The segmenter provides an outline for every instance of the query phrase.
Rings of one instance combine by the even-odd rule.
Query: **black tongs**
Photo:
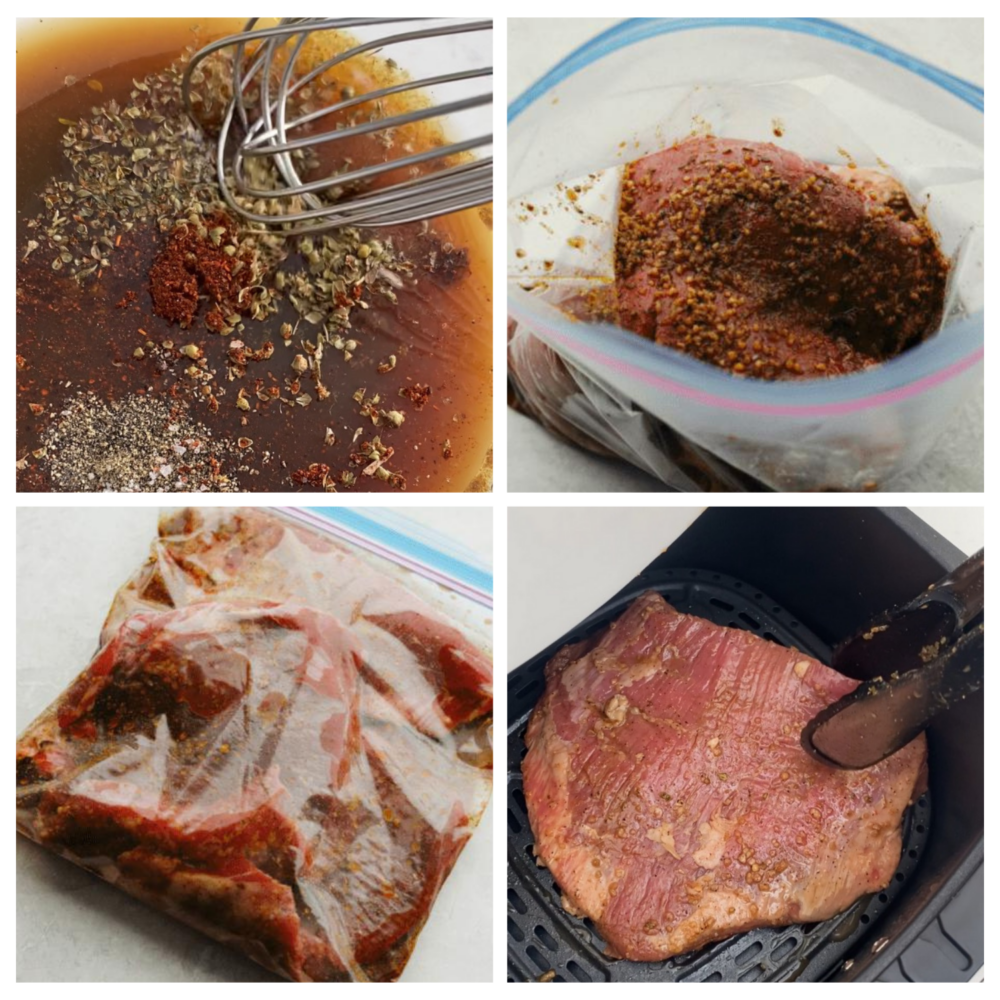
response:
[[[983,590],[984,554],[982,549],[946,577],[903,606],[885,612],[837,646],[830,666],[844,674],[862,681],[856,690],[823,710],[804,727],[801,744],[814,757],[835,767],[856,770],[876,764],[901,748],[925,728],[932,717],[982,688],[984,660]]]

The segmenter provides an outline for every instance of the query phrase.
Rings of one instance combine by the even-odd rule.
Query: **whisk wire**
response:
[[[344,185],[366,180],[379,175],[384,170],[384,165],[377,164],[366,167],[361,167],[346,173],[299,184],[296,190],[301,194],[310,194]],[[246,179],[243,170],[244,153],[238,153],[233,163],[234,179],[238,190],[249,197],[266,199],[275,193],[270,189],[253,188]],[[394,190],[399,188],[426,185],[429,190],[433,181],[457,172],[457,167],[441,168],[433,175],[400,181],[382,190]],[[394,168],[401,169],[439,159],[443,155],[440,149],[429,149],[391,162]],[[481,136],[451,145],[449,156],[481,147],[489,136]],[[483,165],[491,169],[492,157],[457,166],[483,171]]]
[[[309,134],[309,126],[332,114],[345,115],[368,103],[381,115],[381,102],[396,95],[452,84],[472,84],[492,77],[492,66],[480,66],[406,80],[355,95],[343,88],[340,101],[324,107],[291,110],[289,99],[333,69],[363,55],[379,53],[396,44],[420,42],[451,35],[492,30],[492,20],[443,21],[425,18],[285,18],[273,27],[259,27],[257,18],[249,19],[243,31],[208,45],[194,55],[184,74],[183,91],[189,113],[193,115],[192,85],[196,67],[211,55],[232,47],[232,96],[220,125],[216,161],[223,197],[230,208],[255,225],[279,227],[289,235],[345,225],[382,226],[420,220],[486,203],[492,199],[492,155],[468,160],[469,153],[493,145],[490,132],[401,156],[351,169],[350,156],[344,156],[342,171],[306,181],[300,176],[295,154],[348,140],[385,133],[387,149],[395,129],[491,106],[491,84],[489,91],[366,121],[353,118],[331,130]],[[315,32],[377,27],[393,25],[396,29],[379,37],[362,41],[295,76],[296,67],[306,43]],[[281,182],[277,188],[256,187],[247,174],[247,161],[269,157]],[[287,205],[278,213],[257,210],[256,205],[262,200],[299,198],[299,205]],[[387,172],[413,174],[376,188],[356,190]],[[416,174],[416,170],[438,161],[432,172]],[[255,112],[245,99],[256,89]],[[426,20],[429,26],[407,27]]]
[[[341,101],[337,106],[338,111],[380,100],[387,96],[407,91],[424,89],[444,83],[471,79],[492,75],[492,68],[487,68],[424,78],[395,85],[366,93],[359,96]],[[429,117],[435,117],[474,106],[484,106],[492,103],[492,96],[483,94],[468,100],[476,103],[466,103],[461,107],[456,103],[434,106]],[[326,107],[306,113],[286,124],[286,128],[290,131],[330,114],[330,109]],[[262,134],[259,130],[263,123],[257,122],[250,130],[251,134],[256,133],[255,137],[248,136],[246,146],[253,147],[264,141],[270,141],[278,135],[275,129]],[[311,136],[301,141],[304,146],[323,138],[331,137],[334,133],[327,133],[322,136]],[[346,131],[337,130],[336,136],[341,137],[351,134]],[[384,124],[373,123],[378,127],[384,128]],[[399,124],[398,117],[393,120]]]

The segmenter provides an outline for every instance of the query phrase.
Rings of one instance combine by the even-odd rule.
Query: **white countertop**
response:
[[[257,965],[178,922],[147,907],[94,876],[19,836],[17,840],[17,981],[22,982],[62,981],[227,982],[279,981]],[[17,728],[19,733],[90,662],[102,623],[116,590],[141,565],[156,534],[158,508],[19,508],[17,518]],[[490,981],[492,977],[492,812],[490,804],[439,896],[401,981]],[[405,514],[421,523],[446,532],[492,563],[492,511],[484,508],[410,508]]]
[[[597,458],[549,433],[528,417],[508,410],[507,431],[508,489],[512,492],[637,492],[666,490],[661,482],[623,462]],[[974,83],[982,84],[984,77],[983,21],[976,18],[840,18],[835,20],[919,57]],[[983,491],[983,391],[982,386],[951,419],[938,442],[920,466],[899,481],[899,491],[979,492]],[[508,20],[508,103],[576,47],[622,19],[618,18],[513,18]]]

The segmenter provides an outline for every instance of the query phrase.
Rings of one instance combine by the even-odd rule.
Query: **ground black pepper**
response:
[[[210,429],[191,417],[187,404],[146,395],[132,395],[111,404],[87,392],[81,392],[64,408],[50,425],[43,439],[53,479],[61,490],[80,492],[235,492],[237,487],[221,469],[230,449],[224,443],[214,438]]]

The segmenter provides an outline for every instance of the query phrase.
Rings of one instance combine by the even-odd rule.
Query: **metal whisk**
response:
[[[292,153],[359,136],[390,135],[403,125],[492,106],[492,65],[427,76],[355,95],[344,89],[339,102],[290,117],[288,99],[332,68],[366,53],[384,52],[391,45],[419,42],[426,45],[446,36],[492,31],[492,20],[469,20],[370,18],[286,18],[273,27],[254,28],[260,19],[252,18],[243,31],[207,45],[192,57],[184,75],[183,88],[189,114],[191,110],[192,75],[203,60],[222,49],[234,47],[232,93],[218,136],[217,169],[222,195],[233,210],[253,222],[294,234],[345,226],[375,227],[417,221],[480,205],[492,200],[492,154],[447,165],[445,158],[492,147],[492,131],[379,163],[353,167],[327,177],[303,181]],[[309,124],[332,113],[352,110],[397,94],[454,84],[473,94],[384,118],[373,116],[317,134],[309,132]],[[372,26],[387,32],[296,74],[296,63],[310,35],[320,31],[351,31]],[[255,157],[271,157],[278,175],[278,188],[256,188],[248,176],[247,162]],[[282,214],[267,214],[251,209],[257,199],[301,197],[301,209],[285,204]],[[403,169],[415,175],[374,189],[370,183],[384,173]],[[260,95],[253,107],[246,99],[255,89]],[[437,161],[436,169],[416,175],[421,170]],[[247,44],[255,46],[248,57]]]

